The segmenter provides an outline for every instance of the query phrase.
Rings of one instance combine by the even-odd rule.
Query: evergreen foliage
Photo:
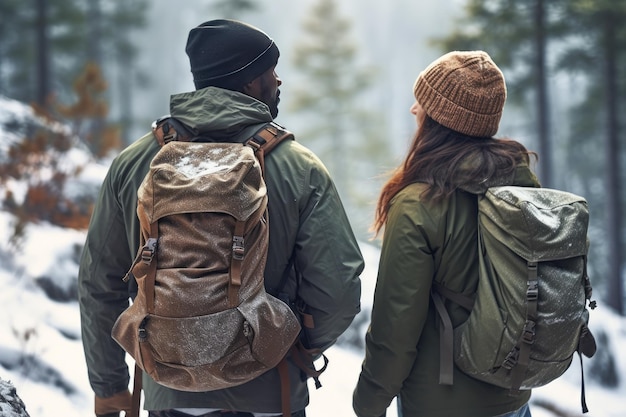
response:
[[[0,73],[2,77],[0,84],[0,93],[24,102],[36,101],[38,84],[36,71],[38,57],[41,53],[40,48],[45,48],[48,55],[54,54],[54,59],[57,65],[49,67],[50,89],[57,90],[74,77],[76,65],[84,59],[81,46],[85,33],[85,23],[77,0],[59,0],[43,2],[46,17],[45,22],[38,21],[38,10],[35,1],[8,0],[2,2],[2,16],[11,16],[11,19],[2,19],[0,26]],[[47,35],[45,44],[37,44],[37,31],[43,31]],[[38,27],[43,23],[45,27]]]
[[[35,102],[45,107],[52,103],[69,101],[73,97],[72,84],[90,60],[107,75],[114,65],[120,65],[125,73],[118,79],[123,121],[128,124],[132,113],[130,103],[131,84],[138,74],[132,72],[134,59],[138,51],[130,32],[145,26],[148,0],[125,0],[120,2],[112,0],[27,0],[3,0],[0,5],[0,15],[12,17],[0,19],[0,94],[27,103]]]
[[[584,170],[580,173],[599,208],[607,215],[602,217],[604,231],[602,248],[606,253],[607,261],[601,273],[607,277],[606,302],[618,312],[624,315],[624,224],[622,220],[625,206],[623,188],[624,181],[623,164],[624,146],[624,125],[619,116],[625,103],[626,86],[622,75],[626,69],[626,27],[622,24],[626,19],[626,2],[606,0],[572,0],[563,4],[563,19],[571,39],[560,58],[559,66],[572,73],[583,73],[587,83],[581,87],[584,93],[583,101],[570,109],[573,122],[570,143],[571,153],[581,166],[594,171],[596,176]],[[604,179],[604,186],[601,190],[592,183],[599,177]],[[605,147],[603,157],[598,158],[598,145]],[[595,149],[589,148],[595,144]]]
[[[505,69],[511,98],[522,105],[531,93],[535,98],[545,94],[545,101],[537,100],[536,125],[539,138],[541,172],[551,171],[553,136],[562,135],[562,143],[557,147],[565,156],[558,175],[562,187],[578,187],[590,202],[592,216],[592,234],[597,236],[590,249],[590,263],[594,278],[606,284],[606,302],[618,312],[624,314],[623,263],[624,224],[621,220],[624,212],[622,159],[623,125],[618,116],[620,106],[624,106],[625,88],[622,75],[626,61],[626,27],[620,23],[626,21],[626,2],[610,0],[535,0],[531,2],[518,2],[514,0],[468,0],[466,13],[459,23],[459,29],[445,38],[433,41],[444,50],[459,49],[484,49]],[[583,99],[570,105],[571,124],[564,120],[556,120],[543,139],[541,121],[547,122],[551,113],[547,98],[548,86],[558,72],[570,74],[576,82],[576,89]],[[538,29],[537,10],[543,12],[543,26]],[[543,67],[538,65],[542,47],[544,56]],[[539,29],[544,33],[541,40],[537,35]],[[597,152],[604,147],[604,154]]]
[[[380,173],[372,170],[373,166],[385,171],[389,168],[390,154],[388,150],[385,123],[375,110],[366,106],[368,89],[372,86],[376,75],[375,68],[364,66],[358,60],[358,47],[350,38],[351,22],[341,16],[337,0],[317,0],[303,22],[304,36],[296,45],[294,53],[294,66],[306,80],[298,84],[293,93],[292,111],[305,115],[310,128],[298,132],[298,138],[317,153],[328,167],[343,198],[358,235],[362,237],[367,234],[376,195],[381,184],[375,180]]]

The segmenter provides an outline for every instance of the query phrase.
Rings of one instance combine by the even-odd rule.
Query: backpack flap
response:
[[[267,190],[252,149],[236,143],[217,143],[175,142],[168,145],[154,158],[151,169],[151,176],[147,178],[142,187],[146,197],[139,200],[149,222],[153,222],[175,212],[186,213],[217,212],[227,214],[238,220],[246,221],[263,204],[267,204]],[[183,192],[186,198],[180,198]]]
[[[483,197],[479,197],[479,221],[484,230],[526,260],[534,262],[564,259],[587,254],[587,228],[589,217],[587,203],[584,198],[564,191],[542,188],[505,186],[490,188]]]

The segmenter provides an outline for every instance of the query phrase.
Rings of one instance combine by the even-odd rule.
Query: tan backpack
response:
[[[264,155],[284,139],[293,139],[293,135],[274,123],[267,124],[245,143],[218,143],[190,141],[172,129],[176,120],[170,119],[169,123],[159,125],[156,137],[163,146],[154,158],[147,175],[139,188],[137,212],[141,228],[141,245],[131,271],[137,282],[138,294],[131,306],[120,315],[113,328],[112,336],[135,360],[138,366],[160,384],[173,389],[198,392],[222,389],[242,384],[277,366],[296,342],[301,329],[298,319],[288,305],[265,292],[264,277],[269,235],[266,186],[263,176]]]

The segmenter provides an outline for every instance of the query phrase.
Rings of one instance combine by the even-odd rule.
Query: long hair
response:
[[[390,178],[383,187],[377,205],[373,227],[373,231],[378,234],[387,221],[391,201],[396,194],[411,183],[424,182],[427,188],[421,196],[430,202],[438,202],[449,196],[458,188],[466,185],[483,183],[496,174],[501,175],[512,174],[518,165],[522,163],[529,164],[531,155],[536,156],[535,152],[530,152],[519,142],[507,139],[483,138],[468,136],[445,127],[424,114],[405,161],[392,173]]]

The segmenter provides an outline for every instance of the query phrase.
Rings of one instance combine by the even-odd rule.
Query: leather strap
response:
[[[245,223],[244,221],[237,220],[235,224],[235,230],[233,236],[233,241],[231,261],[230,272],[230,278],[228,288],[228,301],[231,308],[236,307],[239,303],[239,290],[241,286],[241,273],[242,265],[245,253],[245,243],[244,239]]]
[[[290,383],[289,372],[286,357],[285,357],[278,363],[277,368],[279,373],[281,385],[281,406],[283,417],[290,417],[291,413],[290,400],[291,402]]]
[[[186,142],[191,141],[194,136],[190,129],[187,128],[183,123],[168,115],[158,119],[152,123],[152,132],[159,145],[162,146],[172,141],[181,141]]]
[[[155,244],[153,256],[150,260],[148,267],[149,268],[144,282],[144,293],[146,297],[146,306],[148,314],[154,314],[154,307],[155,285],[157,264],[156,255],[156,245],[158,241],[158,222],[153,222],[150,226],[150,237],[147,241],[153,240]]]
[[[251,147],[255,150],[255,154],[260,164],[264,176],[265,174],[265,155],[269,154],[276,146],[286,139],[294,139],[293,134],[274,122],[270,122],[260,129],[249,139],[245,143],[246,145]]]
[[[126,417],[139,417],[140,411],[141,394],[142,386],[142,370],[136,363],[135,366],[133,388],[130,415]]]

